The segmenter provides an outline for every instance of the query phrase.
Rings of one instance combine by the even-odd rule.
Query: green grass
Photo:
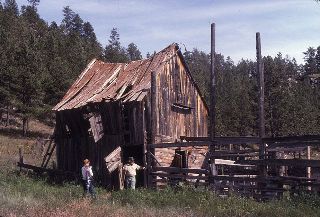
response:
[[[79,217],[98,216],[140,217],[149,216],[163,216],[167,217],[188,216],[214,216],[218,217],[233,216],[255,217],[276,216],[283,217],[288,216],[297,217],[305,216],[307,217],[320,216],[320,197],[305,195],[291,199],[288,197],[281,200],[262,203],[249,199],[233,196],[226,198],[221,198],[215,195],[211,191],[190,188],[170,189],[170,188],[159,191],[144,189],[139,189],[135,191],[126,190],[122,191],[109,192],[101,188],[97,188],[97,199],[93,200],[82,198],[82,187],[74,183],[66,183],[59,185],[50,184],[46,178],[24,173],[20,174],[17,171],[16,163],[18,159],[18,148],[23,146],[26,163],[36,164],[42,161],[41,151],[35,144],[36,138],[32,137],[24,138],[7,131],[0,131],[0,216],[28,216],[32,217],[53,216]],[[42,127],[41,123],[34,122],[34,128],[38,132]],[[50,127],[44,132],[39,132],[42,134],[50,131]]]
[[[285,216],[320,216],[320,198],[315,196],[310,196],[306,195],[291,199],[286,198],[276,201],[262,203],[250,199],[233,196],[226,198],[222,198],[215,195],[212,192],[204,190],[198,190],[191,188],[187,188],[176,191],[171,189],[166,189],[162,191],[153,191],[144,189],[137,191],[123,191],[115,192],[111,195],[117,202],[123,205],[129,204],[136,207],[153,207],[159,209],[166,207],[178,208],[191,211],[200,216],[276,216],[282,217]]]
[[[190,188],[183,188],[176,190],[170,188],[159,191],[144,189],[139,189],[135,191],[128,190],[109,192],[101,188],[97,188],[98,198],[93,200],[82,198],[82,188],[74,183],[67,183],[60,185],[51,185],[43,178],[27,175],[20,175],[16,172],[0,173],[0,212],[5,215],[28,216],[164,216],[168,217],[173,216],[243,216],[251,217],[256,216],[282,216],[320,216],[320,198],[307,195],[292,199],[284,198],[283,200],[261,203],[250,199],[241,198],[234,196],[226,198],[220,198],[209,191]]]

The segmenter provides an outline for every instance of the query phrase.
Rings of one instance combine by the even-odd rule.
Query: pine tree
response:
[[[21,39],[19,42],[19,48],[15,50],[16,54],[17,68],[19,73],[15,81],[16,88],[17,106],[23,117],[23,135],[27,135],[28,129],[28,121],[31,116],[37,116],[37,114],[41,108],[44,91],[43,93],[42,83],[45,72],[45,65],[42,51],[44,45],[42,36],[46,30],[46,24],[40,19],[35,6],[25,6],[23,8],[19,24]]]
[[[186,51],[184,54],[184,57],[186,61],[192,75],[199,87],[203,96],[204,96],[207,102],[209,102],[209,98],[210,90],[209,92],[210,84],[210,59],[209,55],[204,52],[200,51],[196,48],[191,52]]]
[[[251,61],[246,60],[242,60],[236,65],[235,72],[235,85],[234,83],[235,89],[235,99],[237,107],[238,112],[238,118],[237,133],[241,136],[255,135],[257,134],[256,130],[255,132],[257,120],[257,92],[255,91],[256,81],[256,77],[254,74],[255,68],[255,64]]]
[[[85,51],[87,55],[87,59],[92,60],[90,59],[97,58],[102,58],[102,49],[101,45],[97,40],[96,35],[92,26],[89,22],[85,22],[83,25],[83,38],[85,42]]]
[[[5,12],[10,13],[12,15],[18,16],[19,15],[19,11],[18,6],[15,0],[5,0],[4,5],[3,7]]]
[[[117,28],[113,28],[111,32],[110,39],[108,40],[109,44],[105,47],[104,56],[105,60],[108,62],[115,63],[119,62],[119,63],[123,62],[127,62],[129,61],[125,48],[122,47],[120,43],[120,36],[118,32]]]
[[[142,58],[142,57],[141,53],[137,47],[134,43],[130,43],[128,46],[127,51],[129,58],[130,61],[141,60]]]
[[[316,54],[315,58],[317,67],[317,73],[320,74],[320,46],[318,46],[316,50]]]
[[[40,2],[40,0],[28,0],[28,1],[32,8],[34,8],[35,11],[38,10],[36,9]]]
[[[14,78],[17,74],[18,71],[16,67],[15,68],[16,62],[14,52],[18,46],[19,38],[19,32],[18,23],[19,25],[18,16],[18,9],[15,1],[5,1],[4,8],[0,15],[0,22],[1,26],[0,31],[0,52],[1,56],[0,61],[0,98],[0,106],[5,107],[6,111],[6,126],[9,126],[10,114],[11,109],[15,104],[15,93],[13,90],[14,82]]]
[[[65,34],[69,34],[72,30],[73,22],[75,15],[75,14],[71,9],[69,6],[67,6],[63,8],[63,17],[64,17],[62,21],[61,26],[63,29]]]
[[[309,75],[317,73],[317,69],[316,54],[316,49],[312,48],[314,47],[309,47],[307,51],[305,53],[304,51],[305,58],[304,56],[305,64],[305,71],[306,75]]]

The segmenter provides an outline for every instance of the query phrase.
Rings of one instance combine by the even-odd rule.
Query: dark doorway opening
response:
[[[139,165],[140,166],[144,166],[144,162],[143,160],[144,158],[143,145],[134,145],[130,146],[122,146],[122,152],[123,162],[126,164],[128,162],[128,158],[131,157],[132,157],[135,159],[135,163]],[[143,187],[144,185],[144,172],[143,170],[139,170],[138,172],[137,170],[136,183],[136,187]]]

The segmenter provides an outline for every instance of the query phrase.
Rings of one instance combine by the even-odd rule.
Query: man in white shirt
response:
[[[144,169],[144,167],[142,167],[134,163],[134,159],[133,157],[129,157],[128,160],[128,164],[125,164],[123,168],[124,173],[125,177],[125,185],[127,189],[135,189],[136,181],[136,171]]]
[[[86,158],[83,162],[84,165],[83,166],[81,170],[82,174],[83,187],[84,191],[84,196],[88,195],[90,192],[90,195],[94,198],[96,197],[95,192],[93,184],[93,177],[92,166],[90,166],[90,161],[87,159]]]

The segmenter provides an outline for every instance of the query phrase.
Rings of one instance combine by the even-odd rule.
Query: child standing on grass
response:
[[[145,168],[138,165],[134,163],[134,159],[133,157],[129,157],[128,160],[128,164],[124,165],[123,169],[125,177],[125,185],[126,189],[132,189],[134,190],[136,186],[136,172],[137,170],[141,170],[145,169]]]
[[[92,166],[90,166],[90,161],[87,159],[86,158],[83,162],[84,165],[83,166],[81,170],[82,172],[82,178],[84,193],[83,195],[86,196],[90,193],[90,194],[94,199],[96,196],[96,195],[93,183],[93,177]]]

